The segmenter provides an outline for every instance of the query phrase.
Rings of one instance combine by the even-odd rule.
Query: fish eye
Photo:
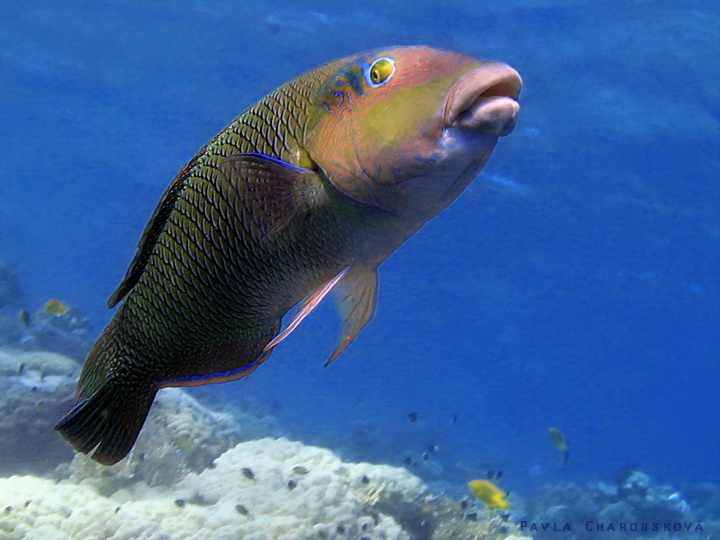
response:
[[[366,74],[366,78],[371,87],[379,87],[388,81],[395,71],[395,65],[393,60],[383,56],[382,58],[376,59],[370,66]]]

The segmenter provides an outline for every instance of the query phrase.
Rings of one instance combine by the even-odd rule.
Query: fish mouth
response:
[[[446,102],[444,119],[445,127],[458,127],[498,136],[505,136],[512,132],[517,121],[520,107],[517,101],[522,87],[522,80],[517,71],[505,64],[497,62],[487,62],[465,74],[452,86]]]

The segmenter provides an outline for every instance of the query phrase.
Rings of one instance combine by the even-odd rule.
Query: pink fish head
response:
[[[335,69],[313,99],[317,107],[307,132],[305,147],[310,157],[340,191],[358,202],[401,214],[431,216],[443,209],[475,178],[487,161],[499,137],[509,134],[515,126],[519,110],[518,98],[522,84],[519,73],[504,63],[484,61],[468,55],[425,47],[397,47],[386,50],[364,53],[332,63]]]

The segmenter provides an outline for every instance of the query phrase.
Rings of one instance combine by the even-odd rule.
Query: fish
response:
[[[19,311],[18,318],[21,323],[24,327],[28,327],[30,326],[32,322],[32,318],[30,313],[27,309],[23,309]]]
[[[235,507],[236,511],[242,515],[247,515],[249,514],[249,510],[245,506],[241,504],[236,504]]]
[[[548,430],[551,441],[556,449],[559,451],[563,451],[567,450],[567,445],[564,436],[560,430],[556,427],[552,427]]]
[[[47,314],[51,316],[58,316],[66,314],[70,309],[68,305],[61,301],[56,299],[48,299],[43,306],[42,310]]]
[[[179,172],[162,196],[143,233],[125,277],[107,302],[116,312],[88,354],[78,382],[75,405],[54,427],[76,450],[107,466],[121,460],[133,447],[157,392],[164,387],[185,387],[238,380],[254,372],[331,291],[336,298],[343,321],[339,341],[324,365],[329,365],[346,350],[375,314],[378,284],[377,267],[419,229],[456,199],[483,168],[500,138],[512,132],[519,114],[520,75],[507,64],[425,46],[406,46],[363,52],[324,64],[291,80],[248,108],[199,151]]]
[[[474,494],[476,498],[480,500],[492,509],[506,510],[510,506],[510,502],[507,499],[508,493],[504,491],[488,480],[474,480],[469,483],[470,491]]]
[[[562,453],[561,462],[561,466],[565,466],[569,460],[570,455],[568,447],[564,436],[560,430],[554,426],[549,429],[549,434],[551,441],[556,449]]]

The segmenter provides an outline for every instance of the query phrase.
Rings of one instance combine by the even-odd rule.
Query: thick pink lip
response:
[[[467,73],[452,86],[446,102],[444,119],[445,127],[460,127],[500,136],[511,133],[516,123],[520,107],[517,101],[522,87],[521,76],[512,68],[504,63],[487,62]]]

